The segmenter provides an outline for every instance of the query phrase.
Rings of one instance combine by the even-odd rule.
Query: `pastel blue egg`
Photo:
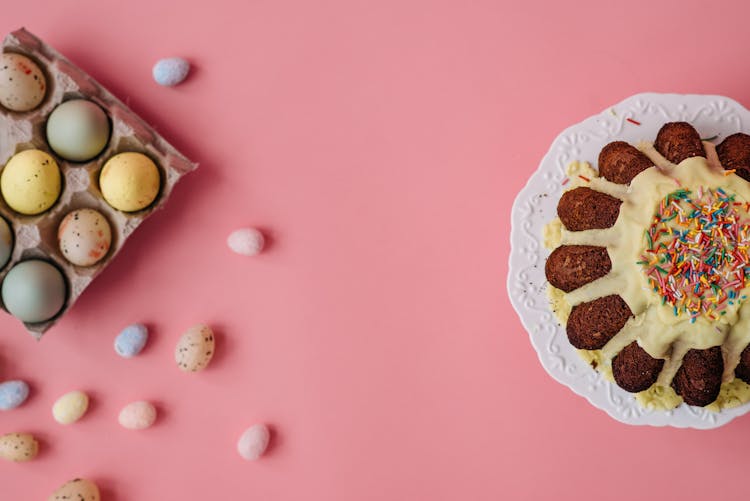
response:
[[[46,261],[31,259],[19,263],[12,267],[3,280],[0,292],[5,308],[13,315],[24,322],[29,323],[43,322],[53,317],[64,307],[66,298],[66,282],[60,270],[55,266]]]
[[[130,358],[139,354],[146,344],[148,337],[148,330],[143,324],[132,324],[123,329],[115,339],[114,348],[117,354],[125,358]]]
[[[29,387],[26,382],[18,380],[8,381],[0,384],[0,410],[11,410],[21,405],[28,398],[29,392]]]
[[[184,58],[174,57],[159,60],[154,66],[152,71],[154,80],[159,84],[165,86],[173,86],[178,84],[186,78],[190,69],[190,64]]]

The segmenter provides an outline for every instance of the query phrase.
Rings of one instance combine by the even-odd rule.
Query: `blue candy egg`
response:
[[[190,64],[184,58],[174,57],[159,60],[154,66],[152,71],[154,80],[159,84],[165,86],[173,86],[178,84],[186,78],[190,69]]]
[[[28,398],[29,392],[29,387],[27,383],[19,380],[9,381],[0,384],[0,410],[8,410],[13,409],[21,405]]]
[[[117,354],[125,358],[130,358],[139,354],[146,344],[148,337],[148,330],[143,324],[132,324],[123,329],[115,339],[114,348]]]

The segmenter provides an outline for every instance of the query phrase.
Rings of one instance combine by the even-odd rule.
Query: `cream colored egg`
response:
[[[71,424],[81,419],[85,414],[88,409],[89,399],[87,395],[80,391],[72,391],[59,398],[54,404],[52,410],[53,417],[58,423],[66,425]]]
[[[121,211],[132,212],[141,210],[149,206],[156,198],[160,190],[161,182],[159,171],[155,163],[146,155],[135,152],[126,152],[115,155],[106,162],[100,174],[99,182],[102,195],[111,206]]]
[[[211,360],[215,350],[215,337],[213,331],[206,325],[199,324],[190,328],[180,337],[175,350],[175,359],[179,368],[186,372],[195,372],[205,369]]]
[[[46,78],[37,64],[29,58],[23,55],[15,53],[2,53],[0,57],[0,104],[9,110],[22,112],[31,110],[37,107],[43,100],[46,92]]]
[[[73,210],[65,216],[58,228],[58,241],[60,250],[65,258],[74,265],[81,266],[90,266],[98,262],[106,256],[110,248],[112,236],[110,226],[105,216],[98,211],[88,208]]]
[[[61,176],[59,168],[55,160],[46,152],[36,149],[31,149],[17,153],[7,162],[0,175],[0,190],[8,205],[17,212],[27,215],[35,215],[43,212],[50,208],[57,200],[61,191]]]
[[[48,501],[74,500],[75,501],[101,501],[100,492],[96,484],[89,480],[77,478],[67,482],[56,490],[49,496]]]
[[[10,433],[0,436],[0,458],[14,462],[20,462],[29,461],[35,458],[38,453],[39,445],[37,441],[31,434],[25,433]]]

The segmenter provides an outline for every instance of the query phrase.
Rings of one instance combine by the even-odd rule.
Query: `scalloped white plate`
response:
[[[544,267],[549,252],[542,245],[542,228],[556,216],[556,207],[562,192],[566,165],[573,160],[585,160],[596,166],[599,152],[604,145],[615,140],[623,140],[635,144],[642,140],[654,140],[660,127],[668,121],[688,121],[695,127],[703,138],[718,136],[713,142],[719,143],[728,135],[739,131],[748,132],[744,124],[750,125],[750,112],[734,100],[722,96],[643,93],[635,95],[565,130],[557,137],[536,171],[516,198],[512,209],[511,250],[509,262],[508,290],[512,304],[519,315],[543,366],[552,377],[586,399],[594,406],[605,411],[616,420],[634,425],[670,426],[703,429],[717,428],[750,411],[750,404],[718,412],[683,405],[670,412],[648,410],[641,407],[632,395],[606,380],[583,360],[569,343],[563,327],[559,325],[549,306]],[[641,126],[628,122],[628,118],[637,121]]]

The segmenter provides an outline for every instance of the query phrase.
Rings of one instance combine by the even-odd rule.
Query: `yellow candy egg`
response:
[[[74,423],[81,419],[88,409],[89,401],[89,397],[81,391],[76,390],[65,394],[59,398],[54,404],[52,410],[53,417],[58,423],[66,425]]]
[[[43,151],[35,149],[20,152],[13,156],[7,163],[0,176],[0,190],[8,205],[17,212],[27,215],[35,215],[43,212],[50,208],[57,200],[61,191],[61,176],[59,168],[56,162],[50,155]]]
[[[134,212],[148,207],[156,198],[159,192],[161,183],[159,171],[154,162],[146,155],[135,152],[127,152],[115,155],[106,162],[101,172],[99,182],[101,191],[104,198],[112,207],[124,212]]]

